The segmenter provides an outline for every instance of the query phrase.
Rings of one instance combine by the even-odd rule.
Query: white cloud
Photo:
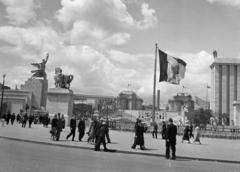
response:
[[[115,45],[121,45],[125,44],[129,41],[131,36],[129,35],[131,34],[125,33],[118,33],[114,34],[104,40],[105,43]]]
[[[137,28],[142,29],[147,29],[153,27],[157,24],[157,17],[155,15],[156,11],[153,9],[148,7],[150,6],[146,3],[143,3],[141,7],[141,12],[144,18],[143,20],[137,22]]]
[[[35,0],[0,0],[6,7],[7,16],[6,16],[10,21],[11,24],[19,25],[28,23],[29,20],[34,19],[35,19],[36,15],[35,11],[34,11],[36,7],[34,1]]]
[[[207,0],[208,2],[213,3],[218,3],[223,5],[227,5],[234,6],[240,8],[240,0]]]
[[[70,35],[70,41],[69,39],[70,44],[76,45],[79,44],[84,44],[91,45],[97,47],[105,47],[109,45],[122,45],[127,43],[130,39],[130,34],[126,33],[115,33],[111,34],[105,31],[101,28],[95,25],[85,21],[76,21],[73,25],[72,31],[71,29],[68,34]]]
[[[141,4],[141,12],[143,16],[143,20],[136,21],[130,13],[128,12],[127,7],[121,0],[110,0],[112,1],[106,0],[97,1],[91,0],[84,0],[80,1],[74,0],[62,0],[61,2],[62,8],[57,11],[56,16],[57,20],[63,24],[67,28],[73,25],[77,21],[81,21],[83,20],[93,24],[96,26],[101,27],[103,30],[113,32],[119,32],[119,28],[125,29],[133,27],[140,29],[147,29],[153,27],[157,24],[157,18],[155,14],[157,12],[153,9],[146,3]]]
[[[87,44],[96,43],[96,41],[100,41],[101,40],[105,37],[106,33],[102,29],[97,26],[95,26],[89,23],[90,22],[82,21],[77,21],[73,24],[73,28],[70,32],[70,40],[71,44]]]
[[[9,54],[16,55],[16,54],[24,59],[37,59],[37,55],[38,56],[47,50],[47,51],[51,51],[53,49],[52,45],[58,45],[61,40],[61,39],[55,31],[49,27],[48,27],[41,25],[37,25],[37,26],[26,28],[18,27],[6,26],[0,27],[0,39],[8,44],[0,48],[2,52],[8,53]]]
[[[127,8],[125,4],[120,0],[110,0],[112,1],[106,0],[97,1],[91,0],[84,0],[80,1],[76,0],[62,0],[61,2],[62,8],[56,12],[56,17],[63,25],[67,27],[73,23],[77,20],[86,20],[92,23],[96,23],[96,24],[101,26],[108,23],[111,24],[110,27],[122,26],[127,25],[133,25],[133,21],[134,21],[131,15],[127,12]]]

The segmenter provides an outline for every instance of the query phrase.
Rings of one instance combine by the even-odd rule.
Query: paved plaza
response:
[[[181,137],[177,137],[177,157],[179,158],[196,159],[201,160],[212,161],[229,162],[240,163],[240,140],[234,140],[202,138],[201,139],[202,144],[200,146],[198,143],[194,144],[194,143],[189,144],[186,142],[181,144]],[[35,125],[31,128],[22,128],[20,124],[16,124],[13,126],[10,125],[0,128],[0,138],[22,141],[39,143],[51,145],[57,145],[65,147],[72,147],[76,148],[89,149],[93,150],[94,145],[87,143],[87,135],[85,135],[82,142],[78,142],[78,131],[75,138],[76,141],[72,142],[70,137],[67,142],[66,137],[69,132],[69,127],[65,128],[61,134],[60,141],[58,142],[50,140],[50,134],[49,132],[50,128],[46,128],[41,125]],[[158,139],[153,139],[150,133],[145,133],[145,145],[147,149],[143,151],[138,148],[134,150],[130,148],[133,142],[134,136],[134,132],[127,132],[110,130],[110,136],[112,143],[106,145],[111,149],[116,149],[118,153],[135,154],[154,156],[164,156],[165,152],[165,141],[161,139],[160,134]]]
[[[50,172],[54,171],[59,172],[80,172],[78,171],[87,172],[133,172],[157,172],[161,171],[166,172],[215,172],[239,172],[240,168],[240,164],[223,163],[200,161],[177,159],[174,161],[166,159],[162,157],[125,154],[102,152],[98,152],[82,149],[74,149],[55,146],[55,147],[46,145],[21,142],[3,139],[0,139],[0,171],[3,172]]]

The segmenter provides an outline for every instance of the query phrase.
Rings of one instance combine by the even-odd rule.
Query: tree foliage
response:
[[[209,123],[211,116],[212,118],[212,114],[211,110],[207,109],[201,109],[203,108],[195,110],[194,110],[186,113],[186,117],[187,117],[189,121],[197,125],[204,124],[205,126],[208,122]]]

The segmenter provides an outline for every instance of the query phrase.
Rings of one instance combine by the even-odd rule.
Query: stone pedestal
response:
[[[73,111],[73,91],[71,90],[60,88],[51,88],[48,90],[47,97],[47,104],[46,109],[50,114],[54,114],[61,113],[61,115],[63,114],[65,118],[65,121],[68,122],[72,115]]]
[[[230,119],[230,124],[232,120],[235,127],[236,126],[240,126],[240,101],[234,101],[233,104],[234,113],[233,114],[233,119]]]
[[[21,85],[21,90],[27,91],[31,91],[33,93],[32,100],[32,106],[38,109],[40,109],[42,107],[46,107],[47,96],[48,86],[48,80],[44,79],[31,78],[27,80],[24,85]]]

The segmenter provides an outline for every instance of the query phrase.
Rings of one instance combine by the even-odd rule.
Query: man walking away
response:
[[[108,143],[112,143],[111,142],[109,135],[109,120],[107,118],[106,125],[106,138]]]
[[[57,114],[55,114],[54,118],[52,120],[51,127],[51,131],[50,131],[52,139],[55,140],[56,140],[57,126],[58,121],[57,116]]]
[[[190,128],[189,126],[190,129],[189,133],[190,131],[189,135],[190,140],[192,136],[193,139],[194,138],[193,131],[193,126],[191,122],[190,124]]]
[[[6,124],[8,125],[11,118],[11,114],[9,110],[6,118]]]
[[[79,123],[78,124],[79,137],[79,141],[81,142],[85,132],[85,121],[83,115],[80,119]]]
[[[137,120],[135,124],[135,135],[134,142],[131,148],[134,149],[135,149],[137,145],[139,145],[141,150],[145,150],[146,149],[144,145],[144,131],[145,133],[147,129],[141,121],[142,120],[138,119]]]
[[[166,124],[164,120],[162,123],[162,139],[166,139]]]
[[[106,121],[101,120],[100,128],[99,129],[96,134],[97,137],[96,138],[95,151],[100,151],[100,145],[103,144],[104,150],[104,151],[108,151],[108,150],[106,146],[105,135],[106,135],[107,125]]]
[[[34,119],[34,115],[33,117],[32,113],[29,117],[28,121],[29,123],[29,128],[31,128],[32,123]]]
[[[17,119],[16,119],[19,124],[21,121],[20,117],[21,119],[20,114],[17,114]]]
[[[74,141],[76,128],[76,116],[73,116],[71,120],[70,121],[70,132],[67,136],[66,139],[68,140],[69,137],[72,136],[72,141]]]
[[[61,132],[63,128],[63,123],[59,112],[58,114],[57,126],[56,130],[57,128],[56,137],[56,141],[59,141]]]
[[[171,159],[176,159],[176,141],[177,129],[176,125],[173,124],[173,122],[172,118],[169,118],[169,124],[167,125],[166,134],[166,158],[169,159],[170,157],[170,149],[171,147],[172,155]]]
[[[25,128],[27,121],[28,118],[27,113],[24,113],[22,123],[22,127]]]
[[[184,140],[185,141],[188,141],[189,145],[190,143],[190,136],[189,138],[190,134],[190,129],[189,125],[186,125],[184,129],[182,140],[182,144]]]
[[[16,117],[14,112],[11,116],[11,124],[13,125]]]
[[[153,138],[156,138],[157,139],[158,125],[154,120],[153,125],[153,129],[152,134]]]

